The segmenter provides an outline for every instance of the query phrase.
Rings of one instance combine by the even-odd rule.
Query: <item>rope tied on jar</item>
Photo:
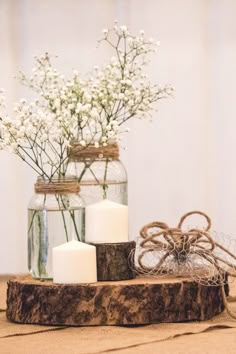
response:
[[[97,147],[93,145],[86,147],[81,146],[79,143],[72,143],[70,148],[68,150],[68,156],[70,161],[79,162],[79,161],[92,160],[118,160],[119,158],[119,149],[118,144],[114,143],[115,144],[109,144],[106,146],[99,146]]]
[[[57,179],[50,181],[51,180],[38,179],[34,186],[35,190],[35,193],[40,194],[62,194],[79,193],[80,189],[80,185],[78,180],[76,179],[71,179],[66,178],[62,179]]]
[[[182,216],[176,228],[169,227],[166,223],[160,222],[153,222],[144,226],[140,231],[141,239],[140,243],[136,250],[137,264],[135,269],[138,274],[153,276],[169,275],[182,276],[187,276],[199,283],[206,286],[220,286],[224,305],[227,311],[232,318],[236,319],[236,314],[232,313],[229,308],[225,291],[225,284],[228,284],[228,275],[236,278],[236,255],[212,238],[210,231],[211,225],[211,219],[204,213],[200,211],[192,211]],[[186,219],[193,214],[196,214],[204,217],[206,222],[206,226],[202,228],[191,228],[187,230],[183,230],[183,224]]]

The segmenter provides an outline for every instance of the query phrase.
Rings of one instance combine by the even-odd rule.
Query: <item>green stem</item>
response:
[[[108,186],[106,182],[107,177],[108,165],[109,161],[110,160],[106,159],[105,168],[104,177],[103,186],[102,184],[103,192],[103,199],[106,199],[107,195],[107,192]]]
[[[78,179],[79,183],[81,181],[85,173],[88,168],[90,169],[91,166],[94,161],[95,160],[92,160],[88,163],[85,162],[85,166]]]
[[[66,222],[64,212],[65,211],[61,210],[62,217],[65,231],[66,235],[66,241],[69,242],[69,238]]]
[[[75,230],[78,241],[82,241],[79,235],[79,233],[76,223],[75,219],[74,210],[69,210],[70,214]]]
[[[34,210],[30,224],[28,230],[28,235],[29,233],[30,232],[33,225],[33,222],[37,212],[37,210]]]
[[[100,184],[100,183],[93,171],[89,166],[89,169],[91,173],[96,181],[99,186]]]
[[[39,245],[38,262],[38,273],[39,277],[46,273],[46,271],[43,260],[42,240],[42,227],[41,222],[40,215],[37,215],[38,223],[38,227],[39,231],[38,236],[39,234]]]
[[[81,240],[77,226],[74,213],[74,210],[70,210],[66,205],[63,199],[63,195],[59,195],[61,196],[56,196],[59,207],[60,209],[60,200],[64,209],[68,211],[72,220],[74,228],[78,241],[82,241]],[[61,210],[63,221],[65,231],[66,235],[66,239],[68,243],[69,240],[69,237],[67,227],[65,218],[63,209]]]
[[[69,242],[69,238],[68,233],[66,222],[64,212],[63,210],[60,210],[61,209],[60,207],[60,203],[59,196],[55,194],[56,199],[59,207],[60,212],[61,211],[62,218],[65,232],[66,236],[66,241]],[[64,204],[63,207],[65,207]],[[62,200],[62,197],[61,198]]]
[[[37,214],[38,218],[39,238],[39,249],[38,268],[40,277],[42,275],[48,274],[47,273],[47,266],[45,268],[45,263],[47,264],[48,252],[48,240],[46,240],[46,245],[44,244],[42,248],[42,241],[45,243],[45,234],[43,233],[48,233],[48,232],[48,228],[42,227],[41,218],[40,219],[40,214]],[[47,196],[45,193],[44,196],[43,206],[42,213],[42,218],[44,219],[45,215],[44,215]],[[46,258],[46,262],[45,262],[44,257],[44,253],[46,252],[45,256]],[[45,219],[44,221],[43,219],[43,224],[45,224]],[[47,223],[49,221],[47,220],[46,220]],[[46,237],[48,237],[48,234],[47,235]],[[43,237],[43,241],[42,239]]]

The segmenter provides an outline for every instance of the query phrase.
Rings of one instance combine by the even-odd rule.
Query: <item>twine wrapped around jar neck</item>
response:
[[[35,193],[40,194],[64,194],[79,193],[80,189],[80,185],[78,180],[73,178],[74,179],[67,179],[69,178],[61,179],[53,179],[52,181],[39,178],[35,184],[34,186],[35,190]]]
[[[119,158],[119,148],[117,144],[116,143],[107,145],[108,146],[101,146],[97,147],[93,146],[89,146],[85,148],[81,146],[81,145],[77,143],[73,143],[68,152],[69,160],[75,162],[87,160],[107,160],[105,159],[114,160],[118,160]]]

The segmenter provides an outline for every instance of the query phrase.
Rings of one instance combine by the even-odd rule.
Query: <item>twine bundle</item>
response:
[[[231,312],[228,306],[225,290],[225,286],[229,275],[236,278],[236,255],[219,243],[214,240],[210,233],[211,224],[211,220],[205,213],[198,211],[192,211],[182,216],[176,228],[170,228],[166,223],[160,222],[154,222],[146,225],[140,230],[141,240],[140,244],[136,251],[137,261],[138,265],[136,268],[137,273],[145,275],[158,276],[166,274],[171,274],[177,276],[187,276],[200,283],[206,286],[220,286],[225,307],[232,318],[236,319],[236,315]],[[183,230],[183,224],[186,219],[193,214],[196,214],[204,217],[206,221],[206,228],[192,228],[188,230]]]
[[[89,146],[85,148],[81,146],[81,145],[77,143],[73,143],[71,147],[69,148],[68,152],[69,160],[77,162],[87,160],[94,160],[99,159],[103,160],[107,159],[112,160],[118,160],[119,158],[119,148],[117,144],[110,144],[106,146],[101,146],[97,147],[93,146]]]
[[[50,180],[39,179],[35,184],[35,193],[40,194],[62,194],[79,193],[80,189],[80,185],[77,179],[58,179],[50,181]]]

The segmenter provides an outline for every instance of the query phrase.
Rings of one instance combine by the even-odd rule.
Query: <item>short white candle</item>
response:
[[[110,201],[106,199],[102,201],[91,205],[86,207],[86,219],[85,238],[86,242],[91,243],[113,243],[128,242],[128,207],[124,205]]]
[[[65,284],[72,283],[92,283],[97,281],[96,251],[96,247],[91,245],[87,245],[87,244],[74,240],[53,248],[53,281],[56,283],[61,283]]]

